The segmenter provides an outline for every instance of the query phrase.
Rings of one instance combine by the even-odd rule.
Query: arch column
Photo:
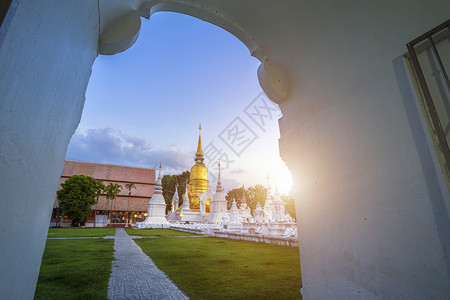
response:
[[[98,2],[89,0],[71,1],[43,1],[21,0],[12,18],[0,47],[0,188],[1,194],[0,209],[2,213],[0,220],[0,287],[1,297],[5,299],[32,299],[38,276],[52,209],[59,178],[63,169],[66,150],[70,139],[79,124],[84,102],[86,89],[91,72],[91,67],[97,55],[98,41]]]

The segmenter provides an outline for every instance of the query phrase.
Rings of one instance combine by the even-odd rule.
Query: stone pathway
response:
[[[109,282],[108,291],[108,299],[112,300],[127,299],[156,299],[160,300],[165,299],[175,300],[182,299],[190,299],[181,292],[167,276],[165,273],[158,269],[151,259],[147,256],[125,231],[123,228],[116,228],[114,247],[115,252],[114,254],[115,260],[113,261],[112,272]]]

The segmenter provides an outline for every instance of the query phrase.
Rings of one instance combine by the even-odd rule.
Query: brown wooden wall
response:
[[[132,192],[129,201],[128,211],[147,211],[147,206],[150,199],[153,194],[155,186],[155,169],[149,169],[103,164],[65,160],[65,168],[60,179],[59,185],[69,178],[74,175],[85,175],[102,180],[106,186],[110,182],[116,183],[122,185],[122,190],[116,199],[113,207],[115,211],[127,211],[128,194],[130,192],[124,187],[128,182],[134,182],[136,187]],[[112,201],[106,199],[106,195],[101,195],[96,208],[98,210],[110,210]],[[54,208],[58,205],[55,198]],[[95,210],[95,205],[91,208]]]

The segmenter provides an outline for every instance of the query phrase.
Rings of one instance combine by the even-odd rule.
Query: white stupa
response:
[[[172,199],[172,205],[171,212],[173,212],[177,210],[179,206],[179,202],[178,189],[178,184],[176,184],[175,188],[175,192]]]
[[[190,211],[190,206],[188,194],[188,184],[186,184],[186,186],[185,193],[183,198],[182,207],[181,209],[182,213],[185,212]]]
[[[210,207],[210,212],[208,220],[208,223],[218,224],[224,222],[229,219],[229,214],[227,208],[227,202],[225,197],[224,190],[221,184],[220,161],[218,164],[219,170],[217,183],[216,190],[216,194],[211,198]]]
[[[285,203],[281,198],[278,192],[277,188],[275,188],[275,191],[274,198],[271,205],[272,211],[272,219],[276,221],[287,221],[287,218],[285,210]]]
[[[178,188],[178,184],[176,184],[175,188],[175,192],[172,199],[172,207],[170,212],[167,216],[168,223],[169,222],[175,222],[180,219],[179,214],[180,214],[179,209],[179,203]]]
[[[264,211],[264,221],[267,222],[271,220],[272,218],[272,209],[271,207],[272,201],[270,193],[270,187],[268,184],[267,190],[267,194],[263,209]]]
[[[264,210],[262,208],[260,203],[258,202],[254,211],[253,214],[254,219],[256,223],[259,223],[264,222]]]
[[[206,212],[206,204],[208,199],[210,199],[210,203],[211,202],[214,196],[211,191],[210,186],[208,186],[206,191],[199,196],[200,210],[201,215],[204,216],[204,218],[206,221],[209,217],[209,213]],[[208,217],[207,219],[206,217],[207,215]],[[211,208],[210,209],[211,211]]]
[[[137,223],[137,228],[170,228],[169,224],[165,216],[166,205],[165,200],[162,193],[161,172],[161,164],[158,177],[153,195],[150,200],[148,205],[147,216],[143,223]]]
[[[239,209],[238,209],[235,201],[234,199],[230,210],[230,223],[233,224],[239,224],[240,222],[240,218]]]
[[[240,204],[239,213],[243,221],[247,221],[248,222],[252,220],[253,218],[253,216],[251,214],[251,209],[248,207],[245,196],[245,189],[243,185],[242,190],[243,188],[242,196],[240,202]]]
[[[178,220],[182,222],[197,223],[205,222],[204,217],[207,218],[206,213],[200,211],[202,210],[198,209],[191,209],[190,207],[188,191],[188,186],[186,183],[186,188],[184,197],[180,212],[180,220]]]

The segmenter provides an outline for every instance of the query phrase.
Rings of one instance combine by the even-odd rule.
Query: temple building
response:
[[[229,214],[227,208],[227,203],[221,182],[220,161],[218,164],[219,170],[217,183],[216,188],[216,194],[211,199],[211,208],[208,223],[218,224],[223,222],[229,219]]]
[[[98,203],[92,206],[86,225],[88,227],[103,227],[108,225],[117,226],[125,226],[128,216],[128,222],[130,225],[144,220],[147,214],[149,199],[152,198],[155,188],[155,169],[140,168],[96,163],[66,160],[64,170],[59,182],[59,186],[73,175],[86,175],[102,181],[106,186],[111,182],[121,185],[121,191],[117,196],[115,200],[107,199],[105,192],[99,196]],[[50,226],[70,226],[71,220],[62,214],[59,207],[57,199],[55,197],[52,216],[50,222]],[[128,183],[134,183],[135,187],[131,189],[131,193],[125,186]],[[111,218],[109,216],[111,211]]]
[[[200,205],[199,196],[202,194],[210,187],[208,179],[208,171],[206,166],[203,161],[204,161],[204,156],[202,151],[201,136],[201,124],[199,127],[199,136],[197,150],[195,156],[195,163],[192,167],[190,171],[190,178],[188,186],[189,205],[191,210],[200,209]],[[208,197],[206,204],[205,212],[210,212],[210,200]]]
[[[243,187],[243,192],[239,203],[233,202],[231,209],[227,210],[227,203],[222,185],[221,178],[220,161],[218,164],[219,171],[215,194],[212,194],[208,179],[208,170],[204,162],[201,141],[201,125],[199,128],[199,136],[194,166],[191,168],[190,179],[183,197],[182,205],[179,205],[178,193],[176,188],[172,201],[173,206],[167,217],[168,222],[172,224],[202,224],[202,228],[208,228],[216,230],[225,228],[234,232],[248,231],[247,227],[254,228],[258,227],[267,234],[271,232],[267,230],[268,224],[272,222],[272,227],[276,227],[276,235],[283,235],[286,229],[290,229],[294,226],[295,222],[291,216],[286,214],[284,202],[276,191],[273,201],[270,192],[269,181],[267,189],[268,191],[263,210],[259,202],[255,211],[255,218],[252,214],[251,210],[248,206]],[[273,222],[277,222],[281,224],[278,228]]]
[[[269,186],[266,201],[263,209],[260,203],[258,202],[252,216],[251,209],[248,207],[244,192],[239,202],[239,207],[234,199],[230,209],[227,211],[227,204],[221,183],[220,162],[219,165],[219,174],[216,189],[216,193],[213,195],[209,188],[205,192],[199,196],[200,207],[200,211],[196,212],[192,211],[189,207],[183,206],[179,214],[180,218],[175,219],[173,212],[169,216],[170,227],[173,229],[206,235],[266,242],[272,243],[285,242],[289,244],[291,239],[297,240],[298,235],[296,221],[285,211],[285,204],[277,190],[272,198]],[[211,212],[206,214],[202,208],[206,198],[211,199]],[[185,195],[183,202],[189,203],[188,195]]]
[[[185,193],[183,197],[182,205],[178,206],[178,197],[174,195],[172,202],[176,204],[175,208],[168,214],[167,219],[171,222],[192,222],[197,223],[205,222],[209,219],[210,209],[210,204],[213,194],[211,193],[208,178],[208,170],[204,162],[204,156],[202,151],[201,136],[201,124],[199,127],[199,136],[197,148],[194,159],[195,163],[190,170],[190,176],[189,183],[187,184]]]
[[[243,220],[249,221],[253,219],[253,217],[251,214],[251,209],[248,207],[245,195],[245,189],[243,185],[242,192],[242,196],[240,200],[239,212],[240,216],[242,219]]]

